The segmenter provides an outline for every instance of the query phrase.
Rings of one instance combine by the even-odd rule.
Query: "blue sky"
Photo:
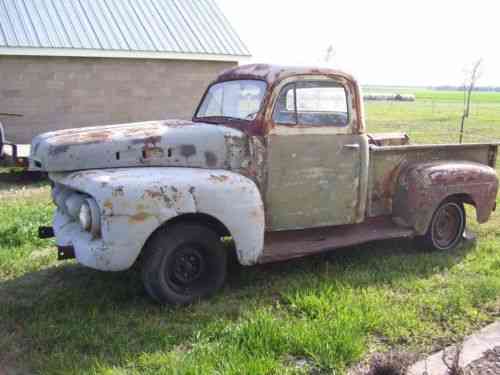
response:
[[[216,0],[253,54],[252,62],[264,62],[291,65],[324,65],[327,47],[332,45],[335,53],[328,65],[354,73],[363,84],[422,85],[461,84],[464,78],[464,70],[479,58],[484,58],[483,72],[479,85],[500,85],[500,2],[496,0],[453,1],[447,0],[379,0],[375,1],[347,0],[265,0]]]

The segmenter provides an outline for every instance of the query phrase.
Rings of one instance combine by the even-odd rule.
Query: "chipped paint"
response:
[[[194,145],[181,145],[180,148],[180,153],[183,157],[188,158],[196,154],[196,146]]]
[[[130,216],[128,220],[129,224],[139,224],[143,222],[152,216],[152,215],[146,212],[142,211]]]
[[[207,167],[209,167],[211,168],[216,166],[218,161],[217,156],[214,152],[210,151],[205,151],[205,159]]]
[[[223,183],[229,180],[229,176],[225,175],[213,175],[211,174],[209,178],[210,181],[218,183]],[[194,186],[193,189],[194,191]]]
[[[495,171],[487,165],[466,161],[441,161],[410,165],[402,170],[399,177],[396,190],[394,194],[393,215],[404,221],[407,226],[415,228],[417,233],[423,234],[427,229],[433,214],[439,205],[446,199],[450,197],[460,197],[461,202],[472,204],[476,209],[477,222],[482,223],[487,221],[495,207],[498,185],[498,181]]]
[[[251,163],[249,151],[249,138],[243,132],[220,125],[171,120],[172,121],[160,121],[66,130],[42,134],[34,139],[31,158],[31,169],[49,172],[65,172],[79,170],[94,170],[92,169],[154,166],[161,167],[185,167],[215,169],[226,169],[243,173]]]
[[[113,210],[113,205],[112,201],[108,199],[109,200],[104,201],[103,206],[104,208],[109,210]]]
[[[430,162],[447,165],[451,162],[470,162],[475,165],[491,169],[491,161],[489,157],[492,148],[496,150],[497,145],[481,144],[465,144],[461,145],[423,145],[391,146],[379,147],[370,145],[370,165],[369,188],[367,216],[372,217],[382,215],[391,215],[394,210],[398,210],[393,200],[398,188],[398,183],[408,183],[404,174],[401,178],[401,172],[420,165],[426,165]],[[474,176],[474,171],[467,167],[467,172]],[[399,212],[396,216],[400,216]]]
[[[95,242],[99,243],[100,255],[106,259],[106,265],[100,261],[98,269],[115,271],[126,269],[133,264],[150,235],[161,225],[178,216],[200,213],[213,217],[226,225],[237,245],[239,261],[243,264],[255,264],[263,249],[264,227],[264,209],[258,188],[253,181],[241,175],[228,171],[207,170],[190,168],[167,168],[148,167],[138,168],[93,171],[95,173],[51,173],[50,177],[56,184],[58,192],[78,191],[94,198],[101,209],[101,239],[93,239],[80,227],[76,219],[61,213],[71,225],[71,236],[60,235],[66,233],[63,229],[55,230],[57,243],[61,246],[75,246],[77,260],[95,265],[97,260],[91,260],[95,255],[92,251]],[[112,176],[108,187],[102,188],[98,182]],[[115,194],[117,189],[122,194]]]

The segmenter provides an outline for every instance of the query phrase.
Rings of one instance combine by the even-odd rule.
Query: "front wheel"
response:
[[[466,215],[463,203],[455,200],[445,200],[437,209],[434,213],[427,232],[422,238],[425,246],[437,250],[444,251],[456,248],[461,242],[466,226]]]
[[[201,225],[200,224],[178,224],[170,228],[162,229],[155,233],[146,246],[142,268],[142,276],[145,288],[149,295],[161,304],[185,305],[212,294],[221,288],[225,280],[227,265],[227,253],[222,244],[220,238],[214,231]]]

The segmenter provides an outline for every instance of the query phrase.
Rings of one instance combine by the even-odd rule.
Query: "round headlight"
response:
[[[90,206],[88,202],[84,201],[81,205],[79,215],[80,224],[85,231],[90,231],[91,229],[92,223],[92,219]]]
[[[100,216],[99,207],[96,201],[91,198],[86,198],[81,205],[79,215],[79,220],[81,225],[84,230],[91,233],[94,237],[98,237],[100,234]]]

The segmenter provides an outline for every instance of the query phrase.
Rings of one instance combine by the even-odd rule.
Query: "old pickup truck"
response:
[[[33,139],[30,158],[31,170],[47,171],[53,184],[52,196],[57,208],[52,226],[39,228],[41,238],[55,235],[60,259],[76,258],[80,264],[103,271],[122,271],[139,264],[147,293],[160,303],[185,304],[214,293],[224,284],[229,248],[225,243],[232,239],[238,261],[246,266],[304,256],[326,250],[383,239],[409,237],[420,239],[425,247],[448,252],[460,243],[466,224],[464,204],[473,205],[479,224],[487,221],[496,206],[498,180],[494,169],[497,156],[497,144],[411,145],[403,135],[366,134],[361,92],[357,82],[349,74],[329,69],[284,68],[266,65],[247,65],[224,72],[208,87],[191,121],[169,120],[65,130],[43,134]]]

